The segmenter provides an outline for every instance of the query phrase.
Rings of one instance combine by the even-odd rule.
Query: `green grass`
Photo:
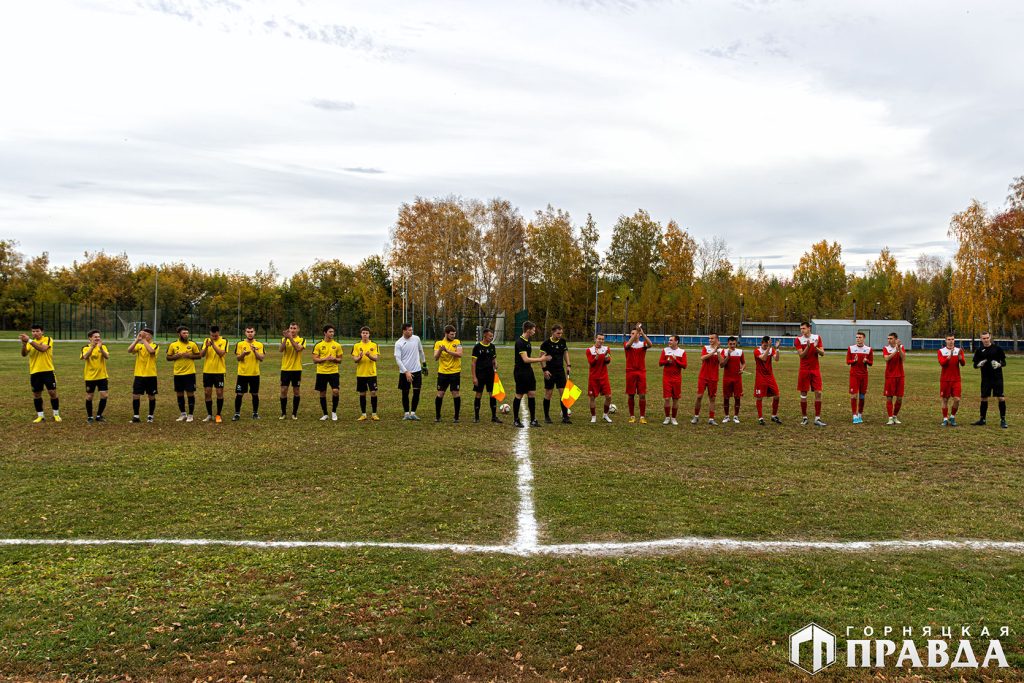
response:
[[[1023,555],[993,553],[680,553],[664,556],[609,558],[478,555],[373,549],[278,549],[0,546],[0,679],[160,679],[227,678],[407,680],[549,679],[792,680],[798,673],[786,663],[786,635],[812,620],[841,632],[846,625],[1009,625],[1014,631],[1003,643],[1014,670],[998,672],[1003,680],[1021,679]],[[321,424],[308,370],[301,421],[277,421],[276,357],[264,366],[262,422],[178,425],[167,363],[163,363],[157,424],[129,425],[130,359],[121,346],[114,349],[110,424],[85,425],[77,344],[59,344],[57,362],[65,423],[32,425],[26,363],[13,344],[0,344],[0,538],[135,538],[160,537],[506,543],[514,538],[517,503],[513,428],[474,424],[467,385],[461,425],[402,422],[391,353],[381,362],[381,423],[357,424],[351,364],[344,369],[341,422]],[[903,427],[882,427],[881,372],[873,376],[865,426],[850,426],[844,369],[836,357],[826,357],[826,430],[799,427],[791,356],[781,366],[784,427],[756,426],[749,377],[741,426],[627,426],[620,363],[611,372],[620,412],[615,425],[589,425],[579,403],[572,426],[553,425],[530,433],[541,541],[642,540],[689,535],[758,539],[981,538],[1022,540],[1020,408],[1013,400],[1024,388],[1013,360],[1008,370],[1012,430],[938,427],[937,369],[930,354],[912,358]],[[964,423],[976,416],[976,377],[966,368]],[[660,374],[650,353],[651,417],[660,418]],[[419,413],[432,417],[432,396],[427,392]],[[692,368],[683,381],[688,394],[696,381]],[[829,679],[867,677],[834,670]],[[689,415],[693,399],[683,399],[681,418]],[[926,678],[951,677],[949,672],[927,670]]]

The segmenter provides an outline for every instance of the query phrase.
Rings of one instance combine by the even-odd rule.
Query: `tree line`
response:
[[[118,309],[151,308],[159,268],[158,304],[163,316],[187,318],[198,310],[273,312],[270,318],[282,321],[292,310],[315,310],[327,321],[349,320],[384,331],[394,319],[427,317],[434,326],[458,319],[492,320],[524,309],[543,327],[560,322],[576,338],[589,335],[596,320],[607,326],[642,319],[649,328],[694,333],[738,330],[740,320],[793,321],[814,317],[852,318],[856,301],[857,318],[910,319],[916,337],[940,336],[950,328],[967,337],[989,328],[997,335],[1018,338],[1024,330],[1024,177],[1014,179],[1005,205],[992,212],[976,199],[949,220],[948,235],[958,248],[950,261],[922,253],[911,270],[901,270],[887,245],[858,272],[848,272],[840,242],[823,240],[809,245],[790,275],[769,274],[761,263],[731,260],[728,245],[721,237],[697,239],[672,219],[663,225],[641,209],[612,224],[610,245],[602,254],[598,247],[601,230],[590,214],[579,220],[551,205],[526,217],[506,199],[417,198],[400,206],[385,249],[353,266],[338,259],[321,259],[285,278],[272,265],[252,273],[203,270],[184,263],[132,264],[127,254],[88,253],[68,266],[52,266],[46,253],[29,257],[19,252],[15,240],[0,240],[0,301],[4,328],[23,328],[30,323],[34,303],[66,302]]]

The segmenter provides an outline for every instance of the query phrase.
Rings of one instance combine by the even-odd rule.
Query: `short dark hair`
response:
[[[91,337],[92,335],[97,334],[101,331],[97,329],[88,330],[87,337]]]
[[[256,326],[252,324],[248,324],[242,329],[247,330],[251,329],[255,331],[256,330]]]
[[[522,329],[524,333],[528,330],[535,329],[536,325],[533,321],[528,320],[523,323]]]
[[[450,324],[446,325],[444,329],[444,333],[447,334],[451,332],[455,332],[457,331],[455,326]]]
[[[770,335],[764,335],[761,340],[763,342],[769,342],[772,340],[771,339]]]
[[[729,336],[727,341],[731,342],[734,341],[738,341],[736,336]]]
[[[328,330],[335,330],[334,326],[330,324],[328,324],[323,327],[323,333],[325,333],[325,335]]]
[[[954,338],[955,340],[955,335],[951,332],[947,332],[947,333],[945,336],[945,338]]]
[[[891,331],[888,336],[891,336],[896,338],[899,339],[898,335],[895,331]]]
[[[299,326],[297,322],[295,321],[291,321],[288,326],[290,326],[289,327],[293,325],[297,327]]]
[[[490,328],[485,328],[482,333],[483,334],[492,333],[493,335],[493,330]]]
[[[186,331],[190,331],[189,327],[184,325],[180,325],[176,328],[176,332],[180,334],[183,330]]]
[[[31,330],[35,330],[37,329],[41,331],[45,329],[44,328],[43,324],[39,323],[33,323],[30,328]]]
[[[152,329],[148,327],[144,327],[141,331],[147,333],[152,336],[154,333]]]
[[[675,340],[678,344],[679,340],[679,335],[675,334],[671,334],[673,335],[669,335],[669,340]]]
[[[406,322],[404,323],[403,323],[401,328],[403,331],[407,329],[411,329],[413,327],[412,323]]]
[[[560,324],[556,324],[551,327],[551,332],[554,333],[554,332],[559,330],[563,330],[563,326]]]
[[[218,325],[211,325],[208,330],[212,333],[219,333],[220,329]]]
[[[367,331],[365,332],[370,332],[370,328],[367,326],[363,326],[360,328],[360,332]]]
[[[811,327],[811,323],[807,321],[804,321],[800,323],[800,326],[805,326],[809,328]]]

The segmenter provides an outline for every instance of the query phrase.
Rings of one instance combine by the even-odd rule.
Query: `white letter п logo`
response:
[[[812,675],[833,664],[836,659],[836,635],[813,622],[790,635],[790,663]],[[804,643],[810,643],[810,653],[801,652]]]

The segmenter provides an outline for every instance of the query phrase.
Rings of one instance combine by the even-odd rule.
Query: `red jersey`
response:
[[[960,367],[966,364],[965,355],[960,347],[955,347],[951,350],[945,347],[938,350],[937,356],[941,369],[940,379],[943,381],[960,381]]]
[[[896,348],[888,345],[884,346],[882,350],[883,359],[886,359],[885,372],[885,379],[900,377],[905,377],[904,366],[904,359],[900,353],[904,348],[902,344],[897,344]]]
[[[741,369],[745,362],[744,353],[742,349],[738,348],[731,350],[727,348],[725,351],[726,363],[723,369],[723,377],[726,379],[736,379],[740,377]]]
[[[757,347],[754,352],[755,360],[755,368],[756,378],[761,379],[774,379],[772,362],[778,357],[778,350],[774,347],[770,346],[766,349],[762,347]]]
[[[589,366],[589,377],[593,379],[608,379],[608,374],[607,366],[611,361],[610,350],[608,346],[603,346],[599,349],[593,346],[586,350],[586,356]]]
[[[847,349],[846,361],[850,368],[850,376],[867,376],[869,367],[873,364],[873,349],[867,345],[862,346],[852,345]]]
[[[652,345],[647,341],[641,338],[631,344],[627,339],[624,343],[624,348],[627,373],[646,373],[646,351]]]
[[[710,354],[716,354],[711,357],[702,360],[701,368],[699,374],[699,378],[712,381],[717,382],[719,377],[720,359],[725,357],[726,349],[722,347],[718,347],[717,352],[708,345],[703,345],[701,351],[701,357]]]
[[[681,376],[681,370],[686,368],[688,363],[685,349],[679,347],[674,350],[670,348],[666,347],[662,352],[658,362],[663,368],[663,380],[678,380]]]
[[[809,352],[800,359],[799,369],[801,373],[809,373],[816,374],[820,372],[819,357],[817,353]],[[823,344],[819,335],[811,334],[807,337],[799,337],[795,338],[794,345],[798,352],[809,346],[816,348],[823,349]]]

